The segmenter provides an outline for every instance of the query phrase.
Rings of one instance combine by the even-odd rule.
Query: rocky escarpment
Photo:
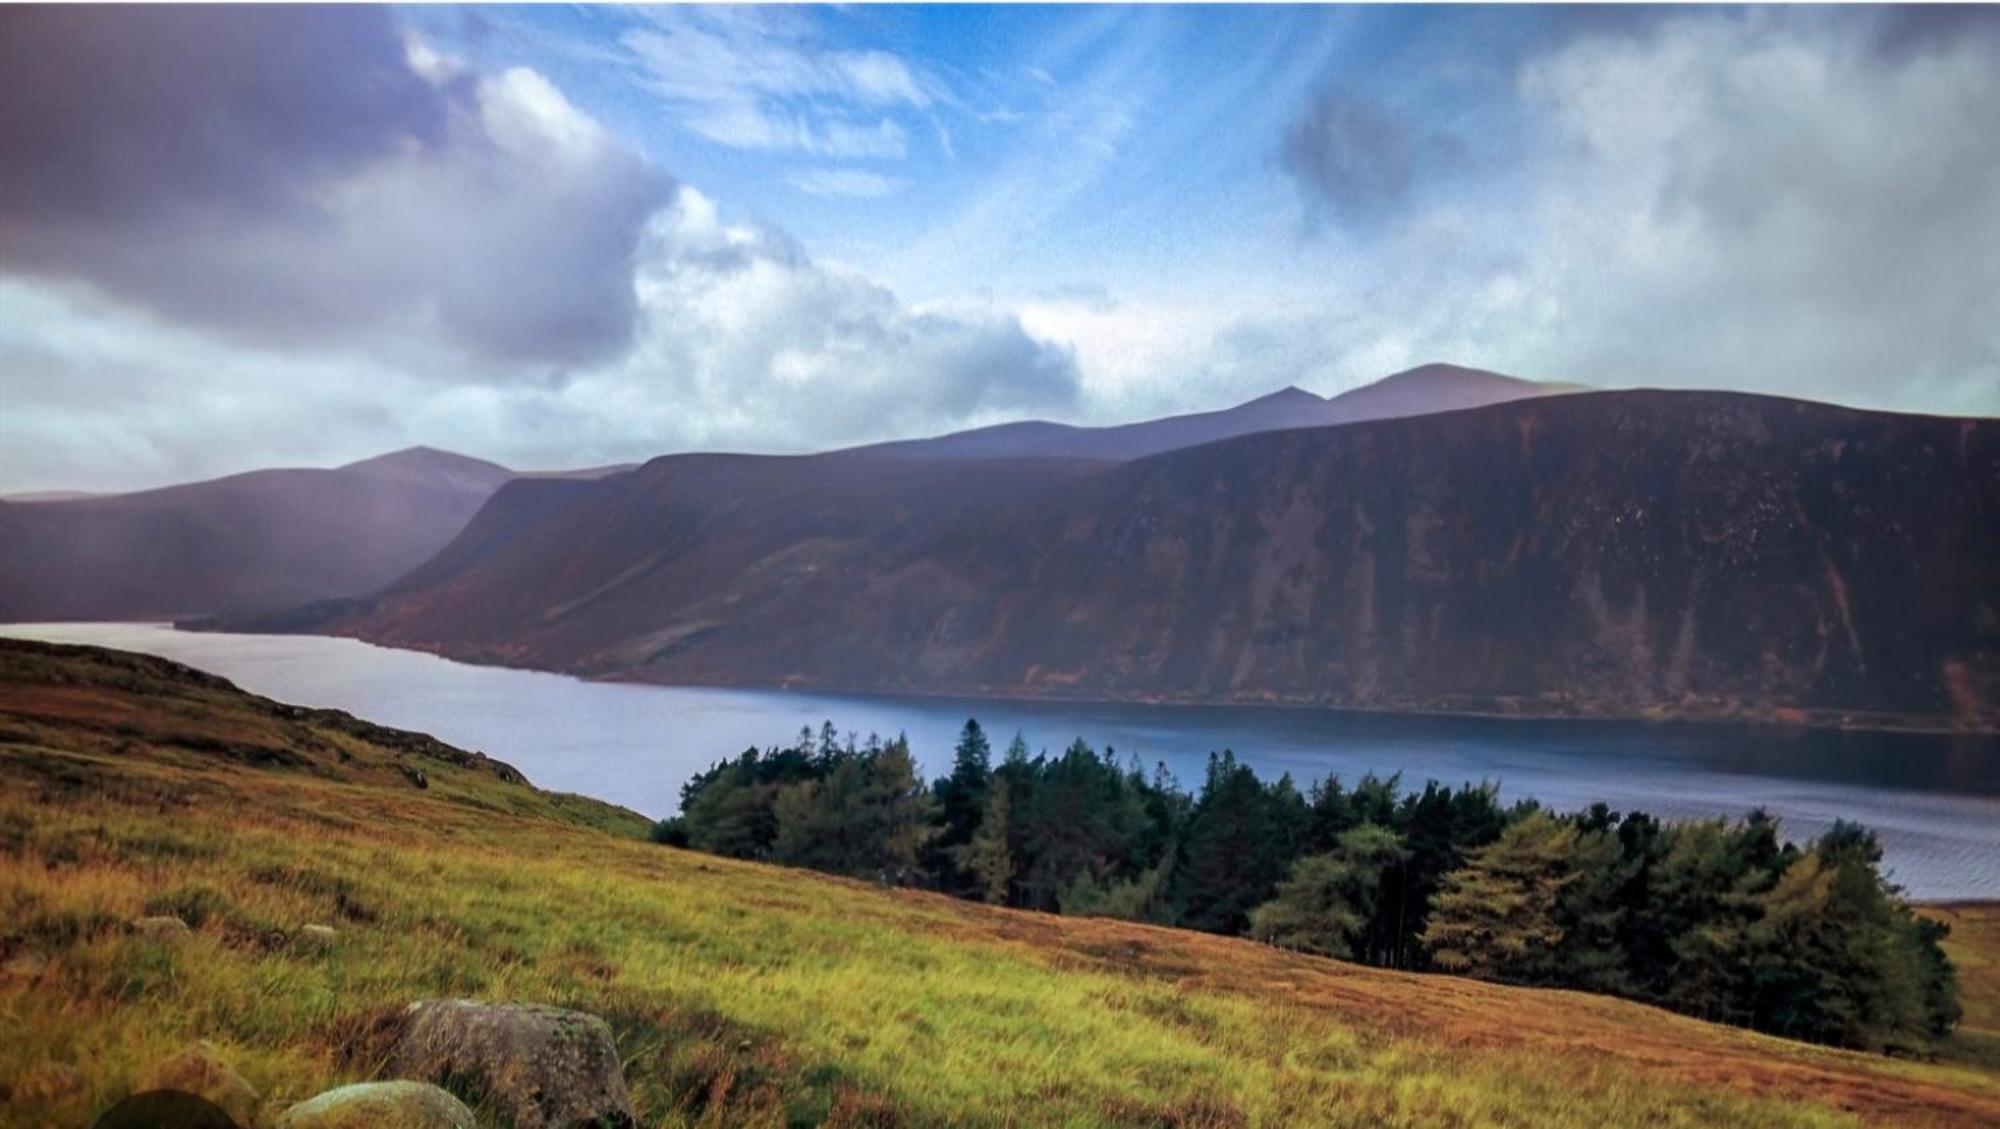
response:
[[[471,658],[622,678],[902,691],[1566,715],[1753,719],[1991,730],[2000,724],[2000,423],[1907,416],[1729,393],[1621,392],[1543,398],[1426,417],[1254,435],[1115,465],[1037,460],[927,464],[854,458],[664,459],[605,483],[507,486],[452,547],[385,594],[315,627]]]

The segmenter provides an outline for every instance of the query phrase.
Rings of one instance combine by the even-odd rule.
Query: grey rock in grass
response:
[[[474,1114],[452,1094],[432,1084],[410,1081],[389,1081],[349,1085],[330,1090],[289,1107],[277,1120],[275,1129],[476,1129]]]
[[[415,1003],[406,1011],[401,1032],[389,1054],[383,1073],[388,1076],[451,1083],[462,1095],[493,1107],[520,1129],[630,1129],[636,1124],[617,1051],[607,1024],[594,1015],[542,1005],[492,1004],[466,1000],[437,1000]]]
[[[165,915],[143,917],[130,922],[128,927],[131,932],[154,940],[166,942],[178,941],[187,938],[191,933],[190,927],[178,917]]]

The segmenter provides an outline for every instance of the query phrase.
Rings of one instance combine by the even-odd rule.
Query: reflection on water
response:
[[[946,767],[957,728],[976,715],[1001,744],[1020,731],[1035,750],[1058,749],[1077,736],[1147,764],[1162,761],[1189,787],[1198,786],[1207,753],[1229,747],[1266,776],[1288,771],[1301,785],[1323,776],[1401,773],[1407,783],[1495,780],[1508,798],[1531,796],[1562,810],[1604,801],[1616,808],[1682,817],[1739,813],[1761,805],[1779,815],[1794,837],[1814,836],[1837,818],[1858,820],[1881,834],[1892,873],[1918,898],[2000,897],[2000,738],[1783,731],[1758,728],[1410,717],[1280,709],[1166,707],[949,700],[588,683],[557,675],[469,666],[426,655],[319,637],[186,634],[150,624],[0,625],[0,633],[156,653],[228,677],[251,691],[300,704],[341,708],[382,723],[425,731],[512,762],[541,786],[599,796],[658,816],[676,808],[680,786],[692,772],[750,745],[773,745],[829,718],[844,730],[908,734],[927,772]]]

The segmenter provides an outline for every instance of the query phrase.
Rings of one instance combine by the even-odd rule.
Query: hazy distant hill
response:
[[[879,690],[1619,716],[1739,718],[1993,727],[2000,722],[2000,422],[1870,413],[1754,395],[1618,391],[1538,398],[1454,413],[1253,435],[1127,462],[934,460],[838,455],[794,458],[672,457],[602,482],[516,482],[504,487],[452,545],[379,598],[316,627],[476,659],[614,677]]]
[[[493,492],[510,479],[591,480],[632,470],[636,463],[565,471],[522,472],[428,448],[415,448],[329,470],[278,469],[132,494],[88,495],[53,490],[0,501],[0,620],[172,618],[251,614],[373,592],[414,568],[445,546]],[[1328,400],[1292,388],[1228,410],[1107,428],[1082,428],[1035,422],[844,452],[851,457],[957,458],[1030,457],[1121,459],[1251,432],[1466,406],[1544,393],[1544,386],[1474,370],[1434,364]]]
[[[269,469],[137,493],[0,504],[0,620],[134,619],[262,610],[374,590],[424,561],[448,542],[513,472],[492,463],[425,448],[414,448],[332,469]]]
[[[0,495],[0,502],[7,502],[27,504],[80,500],[100,496],[94,492],[78,491],[54,490],[52,491],[33,491],[4,495]]]
[[[1080,427],[1041,421],[1009,423],[927,439],[888,443],[855,449],[856,453],[917,458],[993,458],[1054,457],[1126,460],[1247,434],[1399,417],[1476,407],[1551,394],[1562,389],[1495,373],[1445,364],[1431,364],[1396,374],[1327,399],[1293,386],[1228,409],[1106,427]]]

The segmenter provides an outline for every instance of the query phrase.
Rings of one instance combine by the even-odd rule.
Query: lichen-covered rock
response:
[[[187,938],[191,933],[190,927],[178,917],[165,915],[142,917],[130,922],[128,928],[134,933],[156,941],[173,942]]]
[[[255,1124],[262,1105],[260,1094],[223,1060],[212,1044],[202,1041],[178,1053],[156,1062],[137,1076],[134,1091],[175,1090],[199,1096],[220,1108],[242,1126]]]
[[[357,1084],[336,1088],[291,1106],[278,1118],[275,1129],[476,1129],[473,1113],[451,1093],[428,1083],[401,1080]]]
[[[384,1075],[435,1082],[448,1080],[460,1092],[492,1104],[520,1129],[630,1129],[635,1123],[616,1047],[604,1020],[584,1013],[540,1005],[493,1004],[464,1000],[438,1000],[411,1004],[384,1069]]]

